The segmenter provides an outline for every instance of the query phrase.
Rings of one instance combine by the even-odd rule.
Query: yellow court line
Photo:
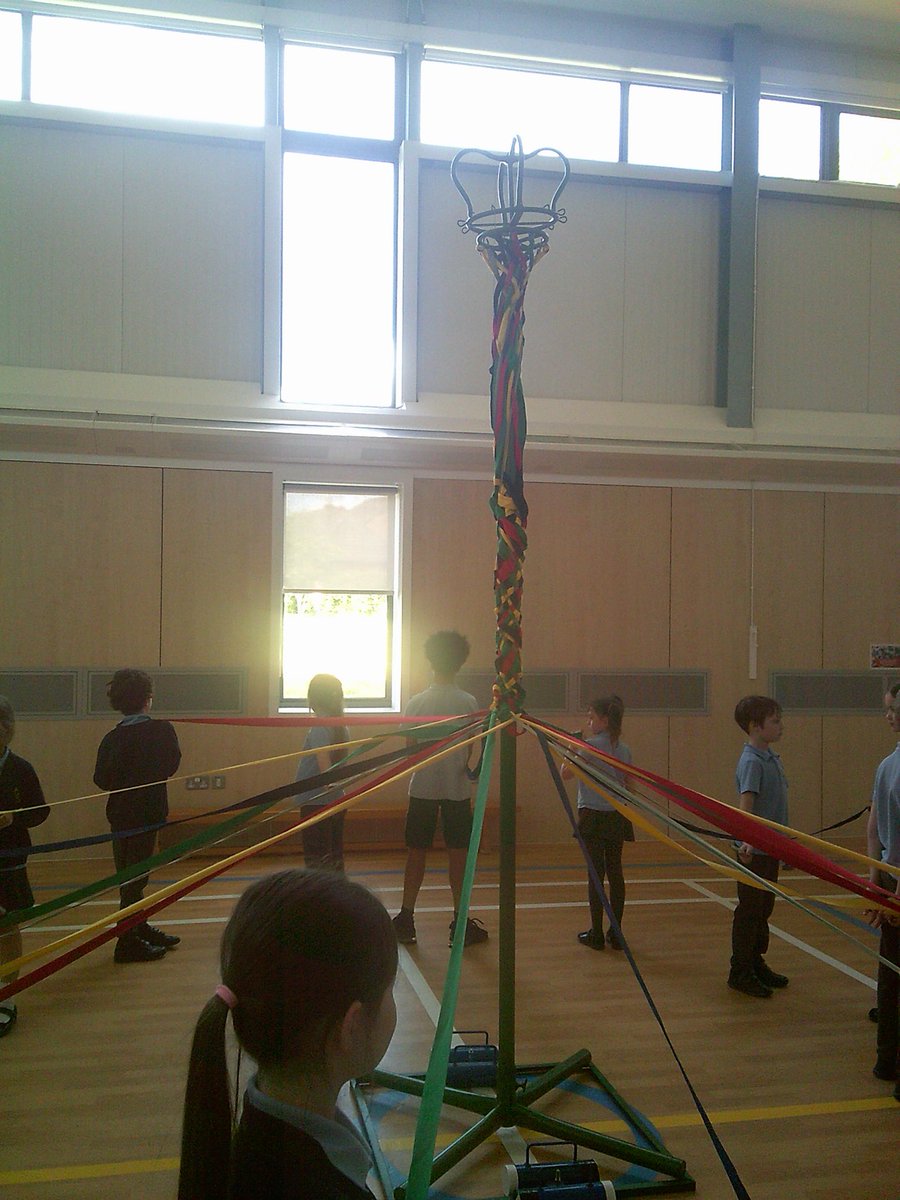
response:
[[[115,1163],[100,1163],[77,1166],[46,1168],[0,1172],[0,1184],[31,1184],[132,1175],[177,1171],[179,1166],[180,1158],[166,1158],[164,1159],[134,1160]]]
[[[790,1105],[710,1111],[708,1115],[713,1124],[730,1124],[868,1112],[894,1108],[897,1102],[889,1095],[879,1097]],[[177,1171],[179,1158],[155,1159],[0,1172],[0,1185],[40,1183]],[[650,1124],[659,1130],[702,1126],[699,1113],[692,1111],[647,1118]],[[622,1119],[582,1122],[583,1127],[594,1132],[617,1134],[628,1128]],[[382,1139],[381,1148],[387,1151],[412,1150],[413,1137]],[[446,1133],[438,1138],[438,1145],[450,1144],[457,1137],[457,1133]]]

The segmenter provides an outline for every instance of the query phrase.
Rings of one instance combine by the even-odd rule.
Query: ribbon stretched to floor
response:
[[[758,849],[830,883],[861,896],[875,906],[900,914],[900,897],[809,850],[804,843],[817,840],[789,828],[748,813],[641,768],[626,764],[599,751],[586,742],[536,719],[530,719],[530,724],[572,747],[579,756],[587,755],[639,780],[655,791],[742,841],[748,841]],[[870,867],[875,866],[900,876],[900,869],[892,868],[863,856],[855,855]],[[845,854],[844,849],[818,842],[838,854]]]
[[[882,957],[877,950],[826,918],[821,911],[833,911],[825,904],[809,901],[785,887],[760,878],[748,867],[732,859],[715,845],[708,844],[702,837],[682,828],[678,822],[632,791],[622,787],[606,774],[599,773],[581,758],[575,759],[565,753],[558,744],[554,744],[555,752],[565,759],[576,777],[607,798],[618,811],[655,839],[681,853],[694,858],[708,868],[726,877],[778,896],[833,932],[850,940],[868,956],[900,974],[900,968]],[[673,824],[692,842],[702,847],[707,858],[674,841],[658,829],[647,819],[648,815],[667,824]],[[875,931],[862,922],[853,921],[854,928],[873,936]]]
[[[578,828],[578,823],[561,777],[550,752],[546,735],[539,730],[535,730],[552,778],[575,836],[584,857],[591,880],[603,904],[610,923],[619,939],[637,981],[684,1080],[695,1106],[734,1191],[739,1200],[752,1200],[736,1168],[712,1123],[671,1039],[664,1021],[633,956],[606,894],[601,880]]]
[[[631,792],[626,793],[607,777],[598,778],[587,766],[567,759],[575,776],[606,797],[617,810],[657,840],[695,859],[718,874],[778,896],[833,932],[850,940],[868,956],[900,973],[900,968],[881,957],[878,951],[829,920],[819,912],[835,912],[831,907],[820,902],[810,901],[790,889],[757,876],[751,868],[733,860],[716,846],[707,844],[703,837],[683,830],[688,840],[700,845],[712,859],[696,854],[688,848],[675,842],[655,827],[641,812],[648,813],[657,819],[680,827],[678,823],[654,808]],[[853,921],[853,927],[874,937],[875,931],[863,922]]]
[[[225,860],[226,868],[285,840],[301,830],[355,806],[364,798],[386,785],[410,774],[425,762],[435,762],[464,747],[475,743],[489,735],[483,730],[462,741],[457,740],[436,754],[430,746],[405,757],[399,767],[384,773],[341,800],[318,810],[307,818],[249,848],[238,852]],[[4,973],[12,974],[36,959],[56,953],[112,924],[109,936],[114,936],[117,927],[128,929],[130,916],[156,912],[172,903],[181,884],[171,885],[132,905],[120,910],[54,942],[29,952],[4,965]],[[43,969],[0,988],[0,1001],[18,993],[36,981],[54,972]],[[189,878],[202,880],[217,873],[206,867]],[[65,964],[60,962],[54,970]],[[67,954],[66,961],[72,961]]]
[[[438,1126],[446,1081],[450,1046],[452,1038],[469,907],[486,806],[494,749],[499,731],[509,724],[492,718],[484,744],[485,749],[473,812],[472,831],[467,854],[453,941],[442,996],[440,1013],[425,1078],[406,1189],[407,1200],[425,1200],[428,1194]]]

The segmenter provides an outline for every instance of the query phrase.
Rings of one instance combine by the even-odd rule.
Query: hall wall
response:
[[[900,505],[893,495],[710,486],[629,485],[599,482],[533,482],[523,613],[525,669],[701,669],[709,671],[709,714],[700,716],[626,715],[625,734],[638,764],[730,801],[734,767],[742,739],[731,712],[742,693],[767,690],[770,669],[865,670],[869,643],[890,638],[899,579],[896,558],[884,550],[895,543]],[[237,668],[246,671],[248,716],[267,713],[273,662],[272,546],[273,486],[271,471],[6,461],[0,475],[0,509],[16,515],[4,532],[4,569],[0,574],[0,657],[5,669],[136,665],[177,669]],[[432,629],[455,626],[471,637],[473,669],[492,670],[494,537],[487,480],[418,476],[412,489],[411,587],[404,603],[413,649],[410,691],[428,682],[420,645]],[[803,716],[788,712],[782,751],[791,785],[792,823],[810,831],[854,811],[867,801],[873,769],[891,743],[880,716]],[[20,721],[14,748],[35,763],[52,802],[90,793],[95,747],[114,719]],[[184,775],[291,753],[302,740],[299,732],[181,724]],[[524,843],[561,843],[570,836],[532,738],[520,740],[519,832]],[[56,806],[40,839],[85,835],[103,828],[103,799]],[[290,759],[233,772],[215,801],[227,803],[292,778]],[[170,787],[172,808],[212,808],[211,793],[188,792],[178,781]],[[753,616],[758,630],[758,677],[748,677],[752,579]],[[405,785],[399,784],[370,803],[403,808]],[[562,722],[576,729],[582,718],[574,714]]]

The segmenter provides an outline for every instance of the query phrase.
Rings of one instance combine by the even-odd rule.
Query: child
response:
[[[306,867],[318,867],[340,871],[344,869],[343,846],[344,815],[343,811],[302,831],[302,841]],[[342,682],[332,675],[318,674],[310,681],[308,689],[309,706],[316,715],[328,717],[342,716],[344,709]],[[304,743],[304,750],[333,746],[349,741],[349,730],[344,726],[316,726],[310,728]],[[315,798],[322,797],[328,804],[339,800],[344,793],[323,788],[305,794],[300,810],[302,817],[308,817],[325,806]],[[301,782],[327,769],[322,754],[304,756],[299,761],[295,780]],[[345,757],[341,749],[330,749],[328,759],[330,765],[335,765]]]
[[[163,823],[168,814],[166,779],[175,773],[181,760],[181,753],[175,729],[169,722],[150,719],[149,712],[152,705],[153,683],[147,674],[134,668],[116,671],[106,689],[111,706],[122,713],[124,719],[103,738],[98,749],[94,777],[95,785],[111,792],[105,810],[112,832],[141,829]],[[114,957],[117,963],[155,961],[180,942],[180,938],[151,926],[145,921],[118,937]],[[158,830],[151,828],[131,836],[114,838],[112,844],[116,870],[122,871],[152,856]],[[142,900],[148,876],[142,875],[120,886],[120,909]]]
[[[892,752],[882,761],[876,772],[867,832],[868,856],[900,868],[900,741]],[[880,1080],[897,1080],[900,1063],[900,978],[894,971],[879,962],[877,980],[877,1060],[872,1072]],[[900,919],[877,909],[866,911],[866,917],[872,925],[880,929],[880,956],[890,962],[900,966]],[[886,715],[890,728],[895,735],[900,735],[900,683],[895,683],[884,696]],[[900,895],[900,878],[872,868],[870,874],[871,881]],[[900,1101],[900,1081],[894,1088],[894,1098]]]
[[[27,873],[27,849],[31,844],[29,828],[42,824],[50,813],[38,778],[31,764],[10,751],[9,746],[15,731],[15,715],[10,700],[0,696],[0,849],[18,851],[0,859],[0,916],[30,907],[35,903]],[[19,958],[22,953],[22,938],[18,927],[13,925],[0,934],[0,983],[13,983],[19,972],[3,974],[2,964]],[[17,1018],[17,1007],[14,1001],[8,1000],[0,1004],[0,1038],[10,1032]]]
[[[601,883],[608,878],[610,904],[620,928],[624,910],[625,886],[622,865],[623,844],[627,840],[635,840],[631,824],[608,800],[590,786],[579,780],[577,798],[579,830]],[[588,733],[585,739],[590,745],[622,762],[631,764],[632,758],[629,746],[620,740],[625,706],[619,696],[611,695],[594,700],[588,711]],[[603,926],[604,904],[590,876],[588,882],[591,928],[578,934],[578,942],[592,949],[602,951],[607,943],[613,949],[622,949],[621,943],[611,925],[604,942]],[[620,784],[627,787],[626,775],[592,759],[592,764],[608,774]],[[563,778],[571,778],[572,772],[568,765],[563,765]]]
[[[762,696],[747,696],[737,703],[734,719],[749,736],[735,770],[740,809],[785,825],[788,820],[788,786],[780,758],[770,747],[782,737],[783,729],[781,706],[773,698]],[[774,989],[787,986],[789,978],[770,969],[763,959],[769,944],[768,920],[774,908],[774,893],[737,882],[738,903],[733,915],[731,968],[728,980],[729,987],[755,998],[770,998]],[[738,860],[760,877],[774,883],[778,880],[779,860],[757,849],[750,842],[743,842],[737,848]]]
[[[411,776],[405,836],[407,851],[402,906],[393,921],[398,941],[403,944],[416,943],[414,908],[424,877],[428,849],[432,846],[440,810],[443,835],[448,854],[448,872],[454,907],[449,939],[452,946],[462,887],[466,857],[472,829],[471,790],[467,774],[468,752],[461,749],[415,771]],[[425,643],[425,654],[432,668],[433,682],[428,688],[410,699],[404,712],[408,716],[450,716],[475,712],[479,708],[475,698],[458,687],[455,678],[470,653],[469,641],[457,631],[444,630],[432,634]],[[485,942],[489,935],[478,920],[468,918],[464,936],[465,946]]]
[[[262,878],[243,892],[223,934],[221,948],[221,983],[202,1011],[194,1034],[185,1099],[178,1200],[370,1200],[366,1179],[372,1155],[355,1128],[336,1108],[339,1090],[347,1080],[368,1074],[382,1059],[395,1028],[396,1014],[392,990],[397,967],[397,945],[389,916],[379,901],[365,888],[332,871],[285,870]],[[240,1124],[234,1137],[225,1044],[228,1011],[240,1046],[258,1067],[246,1090]]]

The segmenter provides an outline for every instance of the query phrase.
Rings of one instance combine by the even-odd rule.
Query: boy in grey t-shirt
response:
[[[454,917],[450,924],[450,944],[453,940],[472,825],[467,749],[463,748],[417,770],[411,775],[405,837],[407,849],[402,908],[393,919],[398,941],[403,944],[416,943],[414,907],[423,881],[428,851],[433,843],[439,812],[448,856],[448,872],[454,907]],[[411,698],[404,711],[407,716],[451,716],[477,712],[478,705],[474,697],[457,686],[455,677],[470,653],[469,641],[458,632],[445,630],[432,634],[425,643],[425,652],[432,669],[433,681],[430,687]],[[469,919],[466,924],[465,946],[487,941],[488,933],[477,920]]]
[[[747,696],[737,703],[734,719],[749,736],[735,770],[740,809],[782,824],[787,824],[787,781],[779,756],[770,748],[783,734],[782,712],[777,700],[763,696]],[[788,986],[788,978],[770,969],[763,959],[769,944],[768,920],[774,907],[774,893],[737,882],[738,903],[733,915],[731,968],[728,980],[729,987],[753,997],[770,998],[774,989]],[[780,861],[744,841],[737,849],[738,861],[766,881],[777,882]]]

